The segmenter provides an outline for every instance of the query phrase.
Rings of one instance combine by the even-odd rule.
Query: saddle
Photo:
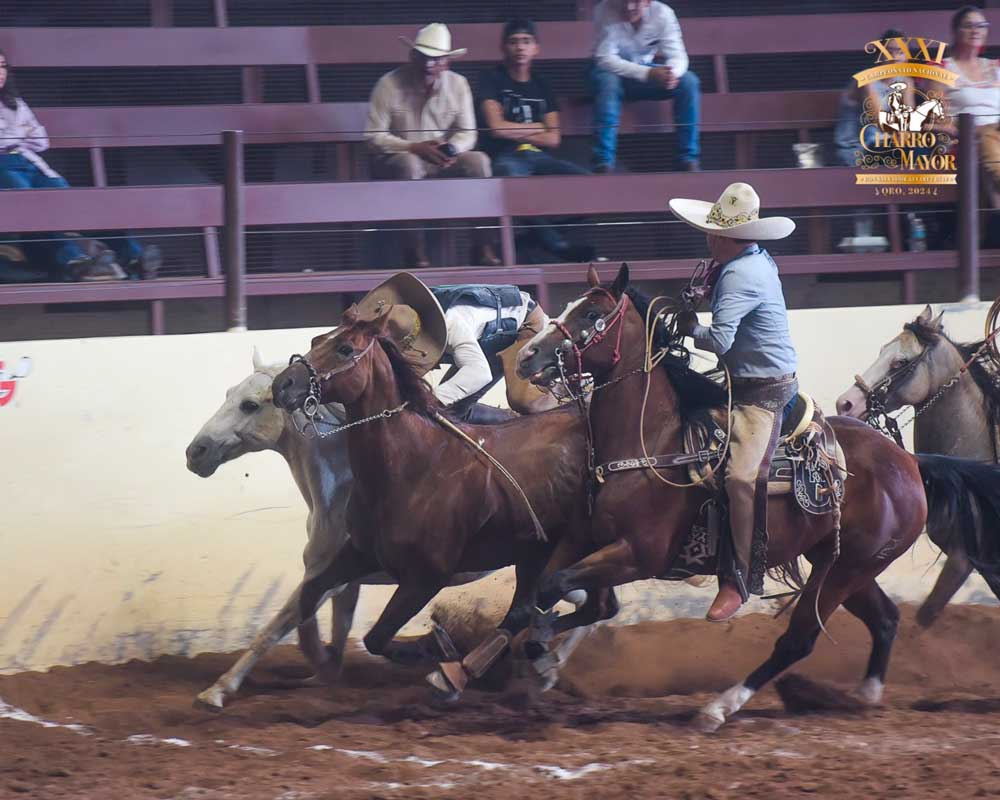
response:
[[[704,504],[677,559],[663,580],[682,580],[692,576],[716,574],[720,561],[724,563],[727,556],[719,551],[728,545],[728,536],[723,537],[725,510],[719,500],[721,486],[716,478],[724,473],[723,453],[727,439],[725,409],[701,409],[690,415],[684,429],[684,454],[624,460],[601,465],[597,472],[597,480],[602,483],[610,473],[631,470],[686,465],[692,481],[700,480],[713,495]],[[808,395],[799,393],[786,412],[770,467],[768,482],[768,497],[791,494],[804,513],[819,515],[833,511],[835,497],[838,503],[843,499],[847,468],[845,456],[832,428],[820,409]]]

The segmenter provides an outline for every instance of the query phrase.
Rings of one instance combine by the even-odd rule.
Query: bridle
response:
[[[565,338],[555,350],[555,355],[560,375],[571,397],[578,400],[569,382],[565,370],[565,353],[571,349],[575,356],[577,371],[574,377],[578,391],[583,381],[582,355],[590,348],[603,342],[610,334],[613,328],[617,327],[617,336],[612,358],[612,366],[616,366],[621,361],[621,343],[623,328],[622,321],[627,310],[629,301],[628,295],[623,293],[617,301],[609,290],[599,287],[593,287],[587,294],[601,293],[616,304],[608,314],[595,320],[592,329],[583,328],[580,333],[579,341],[575,340],[570,330],[558,319],[550,320],[549,324],[553,325]]]
[[[360,352],[349,357],[348,362],[321,374],[316,369],[305,357],[299,354],[292,355],[289,360],[289,366],[300,364],[306,369],[309,382],[309,389],[301,409],[313,431],[313,435],[322,438],[345,431],[350,428],[379,419],[386,419],[402,411],[407,405],[406,401],[394,409],[386,409],[374,415],[344,424],[335,424],[321,418],[317,419],[317,414],[322,404],[322,385],[331,378],[352,369],[370,353],[376,342],[376,337],[372,337],[368,345]],[[332,430],[322,433],[317,429],[317,422],[332,426]],[[306,435],[305,429],[297,426],[299,434]]]

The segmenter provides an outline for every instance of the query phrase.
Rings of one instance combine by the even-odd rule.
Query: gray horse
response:
[[[227,392],[225,402],[204,425],[186,449],[188,469],[201,477],[210,477],[221,465],[248,453],[269,450],[282,454],[308,507],[307,542],[303,555],[305,569],[304,582],[325,570],[347,540],[346,509],[353,480],[345,437],[334,435],[325,438],[302,435],[288,414],[274,407],[270,390],[273,379],[286,364],[264,365],[254,349],[252,374]],[[246,653],[210,687],[197,695],[197,705],[214,710],[221,709],[237,691],[256,661],[297,627],[300,646],[313,663],[324,663],[324,671],[316,678],[331,684],[340,672],[347,637],[352,625],[361,585],[390,585],[395,582],[386,574],[375,574],[349,586],[331,599],[333,616],[330,646],[323,648],[315,616],[299,625],[299,584],[277,614],[254,639]],[[584,628],[579,636],[568,636],[558,647],[554,658],[535,665],[543,688],[550,688],[557,680],[558,670],[587,632]],[[412,641],[412,646],[428,656],[437,656],[440,641],[433,633]],[[323,409],[328,421],[338,425],[345,417],[342,407],[333,403]],[[487,573],[465,573],[454,576],[450,585],[461,585],[484,577]],[[586,597],[581,592],[568,599],[579,605]]]
[[[993,400],[984,388],[990,380],[979,367],[963,371],[963,366],[979,344],[958,345],[944,334],[941,313],[935,318],[929,304],[918,317],[882,348],[876,361],[858,377],[854,385],[838,398],[836,406],[839,414],[863,419],[869,412],[869,397],[879,396],[887,414],[908,405],[921,410],[914,422],[914,448],[916,452],[947,455],[988,463],[997,463],[997,432],[991,409]],[[968,555],[963,532],[956,530],[955,519],[936,520],[932,517],[928,522],[927,533],[933,543],[947,554],[946,562],[931,592],[919,609],[917,619],[922,626],[929,626],[970,575],[974,567]],[[1000,576],[988,570],[980,569],[993,592],[1000,598]]]

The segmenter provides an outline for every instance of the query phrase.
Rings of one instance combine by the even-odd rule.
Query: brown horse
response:
[[[385,570],[399,586],[364,642],[370,652],[393,656],[394,634],[460,572],[491,570],[514,564],[517,572],[517,588],[510,610],[500,627],[512,635],[530,622],[536,582],[555,544],[569,528],[585,524],[587,469],[580,456],[586,444],[585,422],[574,406],[565,407],[489,426],[461,425],[461,429],[501,463],[523,489],[549,541],[540,541],[526,503],[509,481],[467,441],[445,428],[437,417],[442,409],[430,390],[387,336],[387,314],[374,321],[360,320],[353,306],[337,330],[313,340],[311,352],[276,376],[272,388],[275,404],[287,410],[299,409],[318,387],[321,402],[342,402],[351,428],[346,432],[354,484],[346,515],[351,539],[328,569],[303,583],[300,607],[302,620],[313,616],[324,597],[371,573]],[[615,613],[614,597],[606,593],[591,593],[575,616],[583,625]]]
[[[928,505],[922,478],[928,482],[928,492],[961,475],[968,462],[917,459],[857,420],[835,418],[830,421],[845,452],[849,469],[839,538],[830,517],[801,513],[791,495],[771,497],[768,512],[770,535],[766,564],[771,568],[793,562],[802,554],[814,565],[784,635],[778,639],[772,655],[743,681],[727,690],[699,711],[698,722],[703,729],[714,730],[745,704],[764,684],[810,653],[826,618],[842,604],[868,627],[874,642],[865,678],[858,692],[866,702],[879,702],[899,616],[895,606],[874,579],[912,545],[924,527]],[[519,374],[541,384],[560,367],[572,373],[587,372],[606,387],[593,395],[590,408],[596,464],[642,456],[638,431],[645,381],[649,380],[645,436],[649,453],[682,453],[685,389],[699,385],[684,361],[668,357],[662,365],[643,375],[646,335],[644,315],[649,302],[628,285],[628,266],[623,266],[610,289],[601,288],[595,269],[587,274],[591,289],[568,307],[553,329],[541,333],[523,347],[518,362]],[[594,590],[667,575],[707,495],[703,489],[670,488],[645,469],[610,474],[596,492],[591,544],[562,543],[539,587],[539,608],[548,608],[557,595],[576,589]],[[676,483],[686,482],[686,470],[673,467],[662,472]],[[594,552],[579,561],[571,561],[590,550]]]

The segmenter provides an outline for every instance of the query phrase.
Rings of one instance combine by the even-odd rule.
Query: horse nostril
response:
[[[187,454],[189,461],[196,462],[202,459],[207,454],[208,448],[204,445],[191,445],[188,449]]]
[[[848,399],[843,399],[837,402],[837,413],[843,415],[850,415],[853,410],[853,403]]]

